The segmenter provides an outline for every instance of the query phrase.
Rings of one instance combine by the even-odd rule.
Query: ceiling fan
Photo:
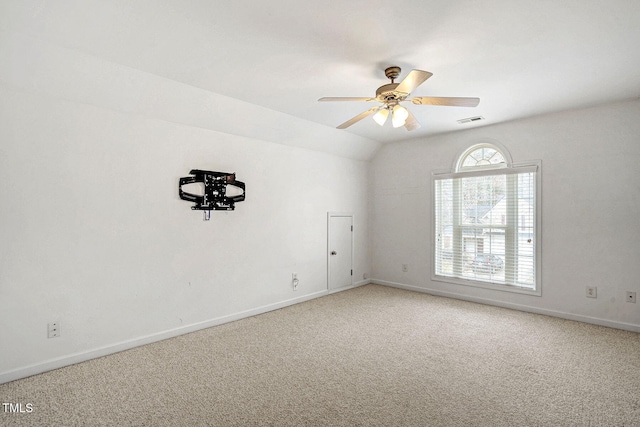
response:
[[[380,126],[384,125],[389,115],[391,115],[393,128],[403,126],[410,131],[418,129],[421,125],[410,111],[399,103],[409,101],[416,105],[456,106],[465,107],[476,107],[479,103],[479,98],[465,97],[415,97],[411,99],[407,99],[412,91],[433,75],[430,72],[414,69],[399,83],[394,83],[400,74],[401,68],[396,66],[392,66],[385,69],[385,74],[392,82],[379,87],[376,91],[376,96],[372,98],[362,97],[324,97],[319,99],[320,102],[342,101],[361,102],[378,102],[382,104],[368,110],[337,126],[338,129],[344,129],[371,115]]]

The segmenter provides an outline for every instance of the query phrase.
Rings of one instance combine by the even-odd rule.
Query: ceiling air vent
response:
[[[460,124],[463,124],[480,121],[485,119],[481,116],[476,116],[474,117],[466,118],[458,120],[456,121]]]

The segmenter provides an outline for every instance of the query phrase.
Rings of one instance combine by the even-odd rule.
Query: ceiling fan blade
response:
[[[407,108],[407,110],[409,114],[405,122],[405,128],[409,131],[411,131],[417,129],[421,127],[421,125],[417,120],[413,114]]]
[[[381,108],[379,107],[374,107],[358,115],[338,126],[337,125],[337,129],[343,129],[347,128],[352,125],[374,113]]]
[[[421,105],[453,106],[470,107],[476,107],[479,103],[480,99],[473,97],[415,97],[410,101],[414,104]]]
[[[425,71],[415,69],[410,71],[410,72],[395,89],[396,91],[408,94],[412,92],[416,88],[433,75],[432,73]]]
[[[339,101],[360,102],[367,102],[376,101],[376,99],[374,98],[358,97],[324,97],[317,100],[320,102],[328,102]]]

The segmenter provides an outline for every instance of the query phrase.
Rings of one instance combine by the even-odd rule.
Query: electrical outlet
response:
[[[48,338],[52,338],[59,337],[60,335],[60,323],[61,322],[57,321],[48,324]]]
[[[402,271],[404,272],[408,272],[408,264],[402,264]]]
[[[597,298],[597,287],[586,286],[586,297],[593,298]]]
[[[626,294],[626,302],[635,303],[636,303],[636,292],[632,291],[627,291]]]
[[[297,275],[297,273],[292,273],[292,282],[293,290],[296,291],[297,291],[298,285],[299,285],[299,281]]]

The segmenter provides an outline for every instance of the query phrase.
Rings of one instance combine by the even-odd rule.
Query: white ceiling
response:
[[[515,0],[393,0],[317,0],[310,2],[295,0],[236,0],[232,1],[196,0],[76,0],[25,0],[13,2],[9,13],[0,13],[0,29],[28,32],[60,45],[160,76],[322,124],[334,127],[372,106],[366,103],[318,103],[322,96],[374,96],[377,87],[389,82],[382,71],[392,64],[403,68],[402,78],[412,68],[430,71],[434,76],[413,92],[418,96],[473,96],[482,99],[477,108],[421,106],[407,104],[423,127],[410,133],[403,128],[393,129],[389,122],[382,129],[369,117],[344,131],[380,142],[386,142],[485,125],[545,113],[640,97],[640,0],[542,0],[534,2]],[[480,115],[487,120],[461,126],[455,120]]]

